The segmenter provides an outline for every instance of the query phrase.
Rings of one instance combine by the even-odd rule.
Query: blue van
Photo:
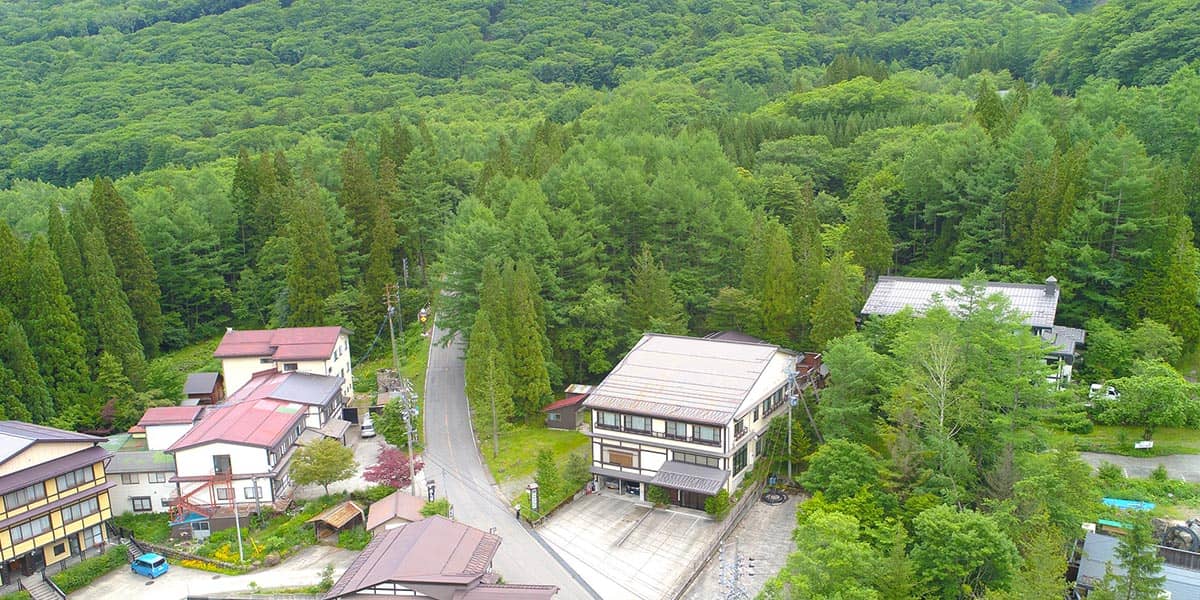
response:
[[[148,553],[140,556],[132,561],[131,565],[131,569],[134,573],[152,578],[152,579],[164,574],[168,571],[168,565],[165,557],[154,553]]]

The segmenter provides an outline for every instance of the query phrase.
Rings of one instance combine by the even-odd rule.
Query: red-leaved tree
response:
[[[405,453],[394,447],[385,447],[380,453],[376,463],[364,471],[364,479],[370,482],[383,484],[395,488],[407,487],[411,484],[409,465],[410,457]],[[420,472],[425,464],[419,459],[413,463],[413,473]]]

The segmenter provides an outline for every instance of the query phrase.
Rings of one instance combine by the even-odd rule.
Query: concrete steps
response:
[[[32,577],[22,582],[25,588],[29,593],[33,600],[61,600],[59,595],[44,581],[37,577]]]

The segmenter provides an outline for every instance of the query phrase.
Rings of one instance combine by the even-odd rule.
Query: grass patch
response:
[[[317,540],[313,526],[307,523],[308,519],[343,499],[341,495],[330,495],[306,502],[296,513],[267,515],[264,519],[255,518],[251,526],[242,528],[243,548],[246,563],[252,563],[272,554],[284,558],[300,548],[316,544]],[[240,564],[235,528],[213,533],[201,546],[193,550],[195,554],[225,563]]]
[[[1200,454],[1200,431],[1183,428],[1156,428],[1153,438],[1155,447],[1147,450],[1137,450],[1133,448],[1134,441],[1141,440],[1143,428],[1136,426],[1108,425],[1096,425],[1091,434],[1076,434],[1057,429],[1050,429],[1050,441],[1055,444],[1066,443],[1080,451],[1107,453],[1133,457],[1149,457],[1179,454]]]
[[[147,366],[146,383],[148,388],[161,390],[163,397],[170,398],[182,397],[183,385],[189,373],[200,372],[220,372],[220,361],[212,356],[221,338],[217,337],[166,353],[151,360]]]
[[[169,541],[170,535],[169,516],[165,513],[154,513],[140,514],[126,513],[112,518],[112,524],[119,528],[130,530],[136,539],[158,544],[163,544]]]
[[[576,431],[549,429],[541,425],[526,426],[522,425],[500,433],[499,438],[499,455],[493,458],[491,444],[481,447],[484,460],[497,482],[519,479],[533,482],[538,451],[549,448],[559,465],[565,464],[568,456],[573,453],[583,454],[587,451],[588,437]]]

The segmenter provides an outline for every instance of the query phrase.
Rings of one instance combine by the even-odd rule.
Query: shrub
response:
[[[1164,465],[1160,463],[1150,474],[1149,478],[1153,481],[1161,483],[1169,480],[1169,475]]]
[[[86,559],[79,563],[68,568],[50,577],[65,593],[69,594],[86,586],[99,577],[117,568],[127,564],[127,551],[125,545],[118,545],[108,550],[102,555]]]
[[[1107,462],[1102,462],[1097,472],[1098,477],[1104,484],[1113,484],[1124,480],[1124,472],[1122,468],[1114,464]]]
[[[338,536],[337,546],[345,549],[358,551],[364,549],[371,539],[371,535],[363,526],[358,526],[348,530],[341,531]]]
[[[652,503],[659,506],[669,504],[670,500],[667,491],[662,487],[655,485],[650,485],[647,492],[646,497]]]
[[[719,520],[723,520],[728,514],[730,507],[729,494],[724,488],[715,495],[710,497],[705,500],[705,511]]]
[[[364,490],[352,492],[351,497],[352,499],[365,505],[369,505],[379,501],[396,491],[396,488],[382,484],[378,484]]]
[[[437,515],[449,518],[450,515],[451,505],[445,497],[425,504],[420,511],[421,515],[426,517]]]
[[[166,543],[170,536],[169,516],[164,513],[156,513],[140,514],[126,513],[112,518],[112,524],[116,527],[130,531],[136,539],[159,544]]]
[[[568,456],[563,472],[563,478],[567,481],[569,489],[574,490],[583,485],[592,477],[590,471],[590,460],[579,453],[573,453]]]
[[[31,596],[28,592],[21,590],[0,596],[0,600],[31,600]]]

